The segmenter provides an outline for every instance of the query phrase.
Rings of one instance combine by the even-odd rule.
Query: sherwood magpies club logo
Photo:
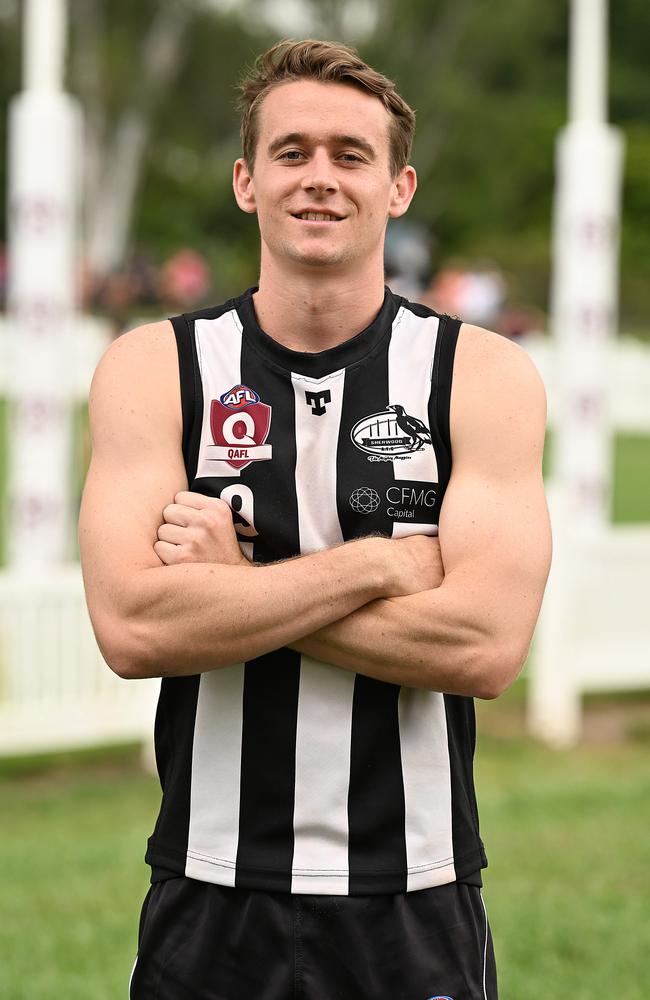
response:
[[[265,444],[270,428],[272,408],[261,401],[258,393],[244,385],[235,385],[218,399],[211,400],[210,423],[214,444],[207,447],[207,459],[213,461],[225,461],[236,470],[240,470],[255,461],[268,460],[272,458],[272,446]]]
[[[406,413],[403,406],[396,404],[389,404],[384,411],[372,414],[359,420],[351,430],[351,439],[355,446],[370,455],[369,461],[389,461],[394,458],[405,459],[412,454],[432,445],[430,431],[422,421]]]

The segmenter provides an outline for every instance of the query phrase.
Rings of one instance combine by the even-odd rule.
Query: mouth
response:
[[[342,221],[342,217],[336,215],[332,213],[324,212],[306,211],[299,213],[292,213],[293,217],[301,221],[323,223],[337,222]]]

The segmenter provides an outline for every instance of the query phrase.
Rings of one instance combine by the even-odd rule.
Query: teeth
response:
[[[324,213],[308,212],[300,214],[298,217],[303,220],[308,221],[338,221],[338,218],[332,215]]]

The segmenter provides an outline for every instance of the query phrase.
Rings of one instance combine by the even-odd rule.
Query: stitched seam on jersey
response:
[[[201,351],[201,344],[200,339],[197,335],[196,328],[196,323],[194,327],[193,335],[196,347],[197,358],[199,367],[199,375],[202,382],[203,378],[203,361]]]
[[[263,866],[245,867],[237,866],[236,862],[218,858],[200,853],[195,850],[187,850],[187,857],[192,859],[205,862],[214,866],[251,872],[258,872],[281,873],[280,869]],[[334,878],[347,877],[350,869],[298,869],[292,868],[290,874],[303,877],[315,877]],[[405,870],[409,874],[415,874],[446,867],[454,862],[455,858],[451,857],[427,864],[408,868]],[[367,869],[355,866],[355,874],[364,875],[402,875],[404,870],[392,869]]]
[[[237,332],[243,335],[243,325],[240,318],[236,308],[235,307],[229,312],[232,318],[236,328]]]
[[[294,378],[298,381],[304,381],[319,385],[329,380],[338,379],[348,370],[343,368],[317,379],[294,372],[291,373],[292,379]]]
[[[162,842],[152,836],[149,840],[149,851],[160,856],[166,855],[173,863],[175,859],[180,862],[184,862],[187,857],[200,861],[205,861],[212,864],[229,868],[236,868],[236,862],[217,858],[192,850],[180,850]],[[471,859],[473,864],[476,857],[482,861],[481,848],[477,846],[463,853],[450,858],[441,860],[422,866],[405,869],[411,873],[429,870],[453,863],[459,868],[464,861]],[[354,867],[361,875],[404,875],[404,869],[362,869]],[[348,876],[348,870],[334,870],[330,869],[323,872],[316,870],[297,870],[296,874],[307,874],[311,872],[314,876],[325,875],[329,872],[334,877]],[[252,872],[256,871],[285,874],[285,870],[260,866],[243,868],[240,864],[239,869],[243,871]]]

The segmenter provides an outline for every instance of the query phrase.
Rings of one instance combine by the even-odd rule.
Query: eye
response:
[[[349,152],[341,154],[339,158],[345,162],[354,163],[359,163],[363,162],[362,158],[357,154]]]
[[[298,150],[293,149],[291,150],[287,150],[281,153],[278,158],[282,160],[283,159],[296,162],[303,154]]]

